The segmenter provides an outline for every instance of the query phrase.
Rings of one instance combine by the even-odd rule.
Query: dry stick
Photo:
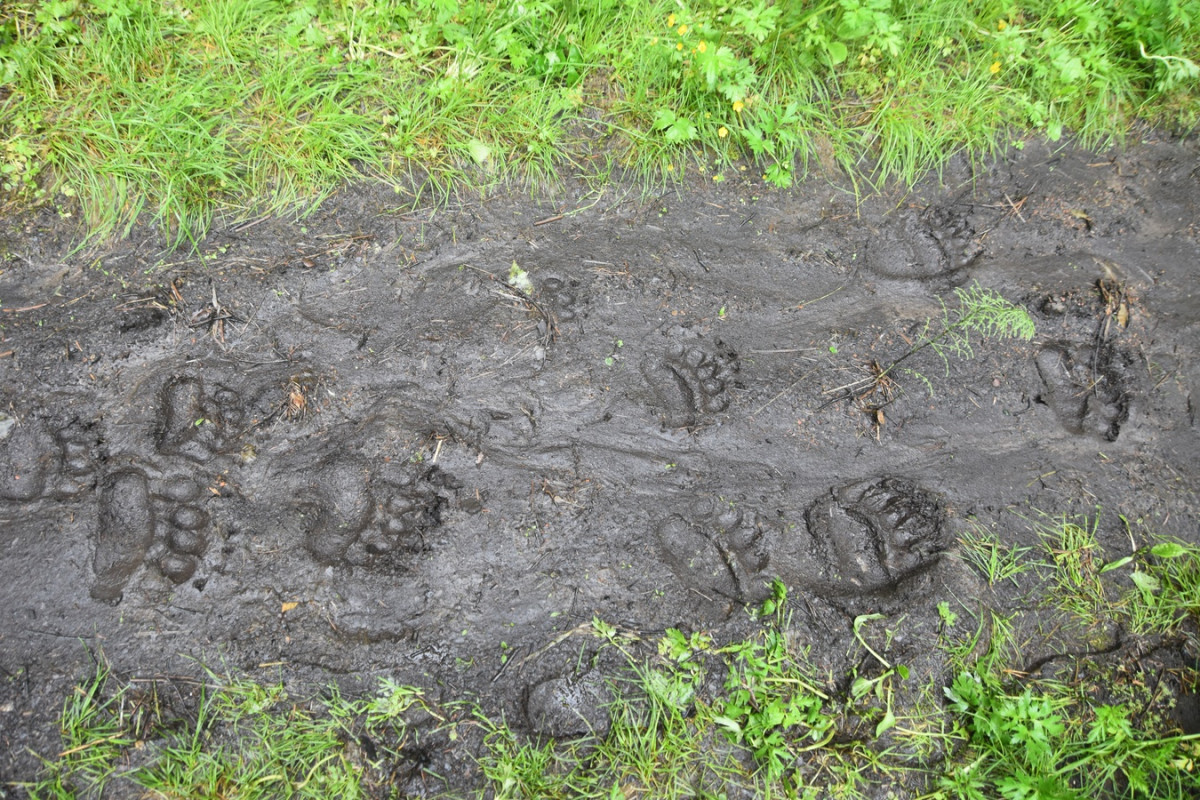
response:
[[[963,326],[970,316],[969,314],[953,324],[948,326],[935,336],[927,338],[894,361],[886,368],[881,370],[878,374],[826,391],[825,394],[832,394],[868,385],[885,377],[906,360],[949,335],[952,331]],[[838,397],[829,402],[834,402],[847,397]]]
[[[529,654],[522,659],[520,663],[522,667],[527,663],[542,656],[556,646],[572,636],[589,632],[593,627],[591,623],[581,623],[581,624],[562,633],[542,648]]]
[[[800,384],[803,380],[811,375],[816,370],[810,370],[765,403],[750,415],[755,417],[780,398]]]

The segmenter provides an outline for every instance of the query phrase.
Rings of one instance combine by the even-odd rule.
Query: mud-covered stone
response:
[[[527,721],[534,733],[558,739],[591,735],[601,739],[607,734],[610,724],[607,707],[614,699],[610,688],[597,676],[590,674],[574,680],[562,677],[549,679],[530,688],[525,705]]]

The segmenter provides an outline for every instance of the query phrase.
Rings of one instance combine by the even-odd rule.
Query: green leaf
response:
[[[663,131],[672,126],[676,121],[676,116],[674,112],[668,109],[660,109],[655,114],[653,124],[655,130]]]
[[[1176,558],[1189,552],[1189,548],[1175,542],[1163,542],[1151,547],[1151,553],[1155,556],[1161,558]]]
[[[793,179],[791,171],[786,165],[778,164],[773,164],[767,168],[764,178],[773,185],[779,188],[787,188],[791,186]]]
[[[604,621],[597,616],[594,616],[592,623],[593,630],[599,635],[610,640],[615,638],[617,630],[614,626]]]
[[[477,165],[481,166],[488,161],[491,155],[491,150],[486,144],[477,139],[472,139],[467,143],[468,152]]]
[[[1136,571],[1131,574],[1131,579],[1138,588],[1144,592],[1151,593],[1161,590],[1161,585],[1157,578],[1147,573],[1140,571]]]
[[[897,724],[897,720],[891,709],[888,709],[883,719],[877,724],[875,731],[875,735],[877,738],[885,732]]]
[[[520,268],[515,259],[511,265],[507,281],[509,285],[527,294],[533,292],[533,285],[526,271]]]
[[[725,729],[740,739],[743,734],[743,727],[736,721],[728,717],[722,716],[714,716],[712,719],[713,722]]]
[[[668,141],[675,143],[680,143],[694,140],[697,136],[697,130],[696,126],[686,119],[679,118],[665,131],[665,135]]]
[[[831,65],[835,66],[844,62],[848,56],[848,48],[842,42],[836,41],[827,43],[826,47],[827,53],[829,57]]]
[[[738,7],[733,10],[731,17],[731,24],[735,27],[740,28],[745,35],[760,43],[774,30],[776,22],[781,13],[781,8],[777,5],[767,6],[764,0],[760,0],[752,9]]]
[[[1132,562],[1134,557],[1128,556],[1104,565],[1100,570],[1100,575],[1110,571],[1118,569]]]

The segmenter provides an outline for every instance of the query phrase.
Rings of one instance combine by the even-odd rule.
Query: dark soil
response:
[[[1036,515],[1097,514],[1106,557],[1119,558],[1154,535],[1199,541],[1200,435],[1196,422],[1200,332],[1200,145],[1152,138],[1115,153],[1030,145],[989,166],[953,163],[937,183],[857,200],[843,185],[815,179],[783,193],[751,182],[696,180],[653,197],[630,185],[574,186],[535,202],[518,191],[436,210],[400,211],[390,190],[347,189],[303,222],[268,219],[216,226],[197,254],[161,252],[152,228],[98,252],[71,254],[82,231],[50,211],[4,219],[0,246],[0,670],[0,782],[27,780],[60,748],[55,722],[66,694],[100,652],[121,676],[194,676],[211,667],[290,683],[302,697],[330,681],[362,687],[383,676],[425,687],[433,697],[473,699],[516,726],[562,735],[572,725],[552,713],[565,699],[593,714],[605,696],[595,676],[579,680],[588,636],[560,636],[596,616],[652,640],[668,626],[736,636],[773,576],[790,586],[796,636],[835,677],[850,672],[853,616],[878,611],[893,620],[892,658],[927,674],[945,667],[929,647],[938,602],[1009,609],[1024,601],[1014,590],[989,586],[954,554],[971,519],[1011,543],[1037,547]],[[976,283],[1028,308],[1038,324],[1034,341],[978,340],[973,358],[944,360],[927,348],[890,375],[893,390],[852,397],[837,391],[904,355],[959,288]],[[1064,654],[1125,652],[1124,630],[1028,635],[1025,667],[1042,670]],[[440,787],[421,767],[469,788],[481,779],[464,749],[416,753],[402,790]],[[514,261],[533,284],[527,295],[506,285]]]

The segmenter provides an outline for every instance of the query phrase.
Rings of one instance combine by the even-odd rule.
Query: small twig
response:
[[[810,370],[765,403],[750,415],[755,417],[772,404],[801,383],[806,378],[814,371]]]

